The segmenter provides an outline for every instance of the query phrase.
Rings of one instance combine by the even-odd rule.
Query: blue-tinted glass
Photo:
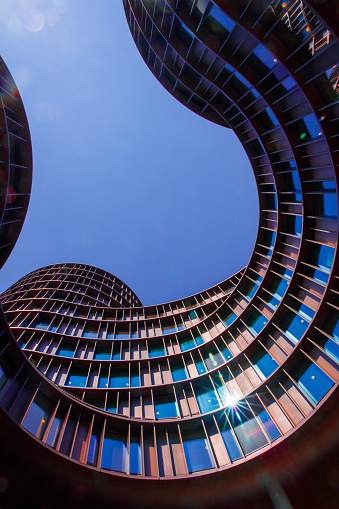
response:
[[[204,344],[204,342],[201,336],[199,335],[194,335],[195,339],[197,345],[199,346],[203,344]]]
[[[70,346],[64,345],[66,346],[61,345],[57,352],[57,355],[67,357],[73,357],[74,355],[74,346]]]
[[[289,90],[295,87],[296,86],[296,82],[290,77],[289,77],[284,80],[283,80],[281,84],[283,85],[286,90]]]
[[[86,329],[84,329],[82,333],[82,336],[86,338],[96,338],[97,336],[97,331]]]
[[[328,273],[329,273],[332,267],[333,260],[335,252],[335,249],[329,246],[325,245],[321,245],[320,248],[318,256],[317,265],[324,271]]]
[[[321,132],[319,124],[317,119],[314,114],[310,114],[303,119],[306,125],[307,129],[309,133],[312,138],[318,137]]]
[[[28,410],[22,424],[23,427],[34,435],[36,435],[40,427],[40,436],[41,434],[41,429],[46,427],[48,416],[45,409],[44,409],[34,401],[33,401]]]
[[[50,324],[50,320],[48,319],[38,319],[35,323],[34,327],[37,329],[43,330],[47,330]]]
[[[241,446],[245,454],[246,455],[251,453],[267,444],[267,441],[258,423],[254,417],[244,422],[240,425],[235,427],[234,430]]]
[[[128,371],[129,370],[125,369],[123,370],[119,370],[113,371],[111,369],[110,383],[109,387],[112,388],[119,388],[128,387],[129,385],[129,376]]]
[[[331,189],[336,190],[336,186],[335,181],[331,180],[332,181],[323,181],[322,184],[324,189]]]
[[[213,379],[218,395],[223,406],[227,406],[229,402],[229,392],[224,382],[221,374],[214,374]]]
[[[56,332],[56,329],[57,331],[59,325],[58,324],[56,325],[52,325],[49,330],[52,332]]]
[[[221,319],[226,327],[227,327],[233,323],[233,322],[237,317],[237,315],[233,313],[229,312],[226,313],[226,314],[221,317]]]
[[[155,413],[156,419],[176,417],[179,417],[177,405],[175,399],[173,395],[157,396],[155,395],[154,399]]]
[[[297,216],[299,215],[295,216],[295,231],[296,235],[301,236],[302,230],[302,216]]]
[[[205,366],[203,362],[204,361],[196,360],[195,361],[196,367],[198,371],[199,374],[207,373],[205,372],[207,371]]]
[[[177,329],[177,331],[180,331],[184,329],[185,327],[185,325],[183,324],[178,324]]]
[[[165,326],[162,328],[163,334],[166,334],[175,333],[177,329],[176,328],[175,326]]]
[[[52,447],[56,447],[57,443],[57,440],[61,429],[62,423],[61,419],[60,419],[56,417],[53,420],[53,422],[49,432],[48,437],[46,441],[47,445],[51,446]]]
[[[294,317],[286,329],[282,327],[285,332],[286,336],[288,336],[295,344],[295,342],[300,340],[307,328],[309,324],[306,320],[302,318],[297,315],[294,315]],[[288,317],[291,317],[291,313],[288,313]]]
[[[194,34],[189,30],[187,26],[186,26],[182,23],[181,25],[182,27],[187,33],[188,34],[193,38],[194,38]]]
[[[231,461],[234,461],[242,457],[242,454],[235,439],[231,430],[229,429],[228,429],[221,432],[222,437],[226,447],[229,457]]]
[[[164,356],[165,354],[165,350],[163,344],[150,344],[149,342],[148,347],[148,351],[150,359],[151,358],[155,357]]]
[[[268,320],[265,316],[257,312],[255,312],[250,315],[250,316],[245,322],[251,332],[255,335],[257,335],[263,328],[266,324],[267,324]]]
[[[252,52],[270,69],[276,65],[275,58],[264,46],[260,45],[258,45],[256,49]]]
[[[128,339],[130,337],[129,332],[120,332],[116,331],[115,336],[115,338],[120,339]]]
[[[140,378],[138,373],[131,373],[131,387],[139,387],[140,385]]]
[[[315,313],[315,311],[314,311],[304,304],[302,304],[299,309],[299,311],[298,311],[301,316],[309,320],[311,320],[313,317]]]
[[[280,300],[268,294],[265,294],[265,299],[268,305],[269,304],[272,308],[276,309],[280,303]]]
[[[266,353],[258,360],[253,364],[254,367],[259,374],[259,375],[263,380],[267,378],[276,370],[278,366],[277,362],[273,359],[269,353]]]
[[[98,383],[99,388],[107,388],[108,386],[108,373],[106,371],[102,371],[99,378],[99,385]]]
[[[106,411],[112,413],[117,413],[117,407],[116,403],[110,402],[106,404],[108,405],[107,406]]]
[[[190,473],[207,469],[213,468],[213,465],[211,459],[207,442],[207,440],[200,435],[197,435],[197,438],[187,439],[183,436],[183,444],[184,450],[188,471]]]
[[[187,376],[186,370],[182,362],[172,362],[171,365],[172,378],[174,382],[184,380],[188,377]]]
[[[226,361],[232,358],[233,356],[231,352],[227,346],[221,348],[220,345],[218,345],[221,352],[223,356]]]
[[[235,23],[222,11],[215,5],[213,4],[211,9],[210,12],[210,16],[212,17],[220,23],[228,32],[232,31],[235,25]]]
[[[281,436],[281,434],[279,430],[270,416],[266,410],[263,410],[263,411],[259,413],[257,417],[267,433],[271,441],[273,441],[280,436]]]
[[[133,474],[140,474],[142,473],[141,452],[141,448],[139,442],[135,441],[131,441],[130,444],[130,473]]]
[[[277,119],[270,108],[266,108],[266,110],[265,110],[267,113],[272,122],[276,127],[279,123]]]
[[[319,367],[312,363],[309,366],[299,378],[297,381],[298,385],[311,399],[316,405],[329,390],[334,384],[334,383]]]
[[[337,202],[337,198],[336,194],[325,194],[323,195],[324,205],[324,215],[328,217],[335,218],[339,217],[338,216]]]
[[[181,350],[182,352],[189,350],[193,348],[195,348],[196,345],[193,339],[191,338],[183,338],[183,339],[179,341]]]
[[[190,318],[193,319],[197,318],[197,314],[196,311],[192,310],[194,311],[190,311],[189,314]]]
[[[235,71],[234,75],[236,78],[248,88],[250,89],[251,87],[251,85],[240,73],[236,72]]]
[[[204,414],[212,411],[221,407],[217,396],[215,392],[211,387],[207,386],[206,388],[200,386],[195,388],[195,392],[199,408],[201,413]]]
[[[327,284],[329,276],[329,275],[317,269],[315,269],[314,272],[313,277],[315,280],[320,282],[324,284]]]
[[[283,278],[281,278],[280,282],[275,290],[274,294],[279,297],[282,298],[284,295],[288,286],[288,282]]]
[[[73,387],[84,387],[86,386],[87,378],[87,372],[85,372],[81,370],[74,370],[69,374],[67,378],[66,385],[69,385]]]
[[[87,459],[87,463],[91,465],[95,465],[96,464],[98,448],[98,437],[94,435],[91,435],[88,453]]]
[[[97,347],[95,353],[94,358],[100,360],[110,360],[111,356],[111,351],[110,347]]]
[[[286,268],[284,274],[285,278],[290,279],[291,279],[292,275],[293,275],[293,271],[290,269]]]
[[[252,299],[252,298],[255,294],[259,287],[257,286],[259,285],[253,284],[252,288],[251,288],[245,296],[246,298],[247,296],[248,300]]]
[[[296,191],[300,191],[301,190],[301,186],[299,176],[297,172],[295,171],[290,174],[292,174],[292,178],[294,186],[294,188]]]
[[[325,351],[333,358],[338,362],[339,362],[339,345],[335,342],[329,339],[325,344],[324,347]]]
[[[121,472],[125,472],[126,452],[126,445],[124,440],[120,438],[119,439],[113,438],[106,436],[104,439],[102,453],[101,467],[105,469],[118,471]]]
[[[335,339],[337,339],[339,342],[339,320],[337,320],[333,328],[333,331],[331,333]]]

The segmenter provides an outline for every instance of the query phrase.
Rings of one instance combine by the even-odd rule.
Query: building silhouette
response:
[[[256,179],[260,207],[257,239],[247,267],[218,285],[178,301],[144,307],[131,289],[112,274],[88,265],[69,263],[50,265],[28,274],[2,294],[0,368],[0,437],[3,454],[0,460],[0,490],[8,507],[147,507],[232,507],[276,508],[337,507],[339,480],[338,447],[339,310],[338,299],[338,125],[339,59],[337,27],[339,15],[335,2],[184,0],[123,0],[127,21],[141,56],[160,83],[180,102],[206,119],[233,130],[246,150]],[[26,136],[15,145],[30,168],[28,127],[24,114],[20,109]],[[0,241],[14,243],[19,231],[8,229],[4,214]],[[25,192],[20,214],[22,221],[28,204]],[[10,203],[16,191],[6,192]],[[26,174],[15,159],[19,174]]]

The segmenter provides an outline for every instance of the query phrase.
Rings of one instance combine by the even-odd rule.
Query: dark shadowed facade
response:
[[[214,287],[174,302],[144,307],[129,287],[112,274],[91,266],[69,263],[50,265],[30,273],[2,294],[0,369],[1,444],[0,485],[6,507],[99,507],[230,508],[279,509],[338,506],[339,473],[338,448],[339,311],[338,214],[338,177],[339,50],[336,29],[339,19],[337,2],[238,0],[124,0],[125,12],[133,38],[149,69],[171,94],[194,112],[235,132],[249,157],[256,180],[260,207],[258,234],[248,267]],[[25,151],[23,139],[16,150]]]

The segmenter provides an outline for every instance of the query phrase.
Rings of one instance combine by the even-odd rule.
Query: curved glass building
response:
[[[41,488],[31,496],[34,503],[105,508],[109,502],[116,507],[238,507],[277,508],[336,507],[339,483],[338,452],[339,309],[338,298],[338,175],[339,49],[336,28],[339,15],[334,2],[239,0],[124,0],[126,17],[137,48],[153,74],[176,99],[201,116],[234,131],[249,157],[257,184],[260,209],[257,239],[248,266],[222,283],[199,293],[170,303],[144,307],[129,287],[111,274],[91,266],[67,263],[40,268],[24,277],[1,295],[5,315],[1,317],[0,389],[3,429],[12,440],[2,440],[4,450],[11,454],[11,459],[0,464],[16,482],[15,462],[28,466],[33,454],[36,460],[28,475],[28,483]],[[23,503],[23,495],[7,489],[8,503]]]

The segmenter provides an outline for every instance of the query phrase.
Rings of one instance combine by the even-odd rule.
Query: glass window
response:
[[[88,338],[95,338],[97,337],[97,333],[98,331],[97,327],[87,327],[89,326],[85,327],[82,333],[82,336]]]
[[[189,473],[208,469],[213,468],[213,465],[209,449],[208,443],[203,433],[204,432],[197,432],[187,433],[182,433],[184,451],[188,470]]]
[[[165,354],[164,344],[161,342],[157,342],[159,343],[148,343],[148,349],[149,357],[151,358],[155,357],[164,356]]]
[[[174,382],[175,382],[187,379],[187,375],[185,367],[182,361],[180,360],[176,360],[178,361],[172,361],[170,362],[171,368],[172,378]]]
[[[49,432],[48,437],[46,441],[46,444],[54,448],[56,447],[58,438],[61,430],[63,420],[57,416],[53,419],[53,422]]]
[[[263,45],[259,44],[255,50],[253,52],[261,62],[265,64],[269,69],[273,68],[276,64],[276,60],[275,58]]]
[[[228,392],[225,382],[229,380],[228,379],[224,380],[224,378],[222,374],[218,372],[212,374],[212,378],[217,391],[218,395],[223,406],[227,406],[229,403],[230,399],[229,394],[229,390]]]
[[[179,415],[177,404],[175,400],[174,395],[170,394],[164,395],[154,395],[154,399],[155,415],[156,419],[178,417]]]
[[[182,352],[189,350],[193,348],[195,348],[196,345],[194,340],[190,337],[186,337],[179,340],[180,347]]]
[[[68,376],[65,384],[73,387],[84,387],[86,386],[87,378],[87,371],[77,368],[72,368]]]
[[[334,359],[338,362],[339,362],[339,345],[335,342],[330,339],[328,339],[325,344],[324,347],[325,351]]]
[[[262,380],[264,380],[270,376],[278,367],[277,363],[268,352],[264,353],[260,352],[255,355],[253,359],[253,366],[259,375]]]
[[[97,436],[92,434],[90,439],[89,450],[88,449],[87,463],[91,465],[95,465],[97,461],[99,440]]]
[[[334,194],[325,194],[323,195],[324,207],[324,216],[333,218],[337,218],[338,216],[337,203],[337,198],[336,194],[332,193]]]
[[[237,315],[236,314],[229,311],[222,316],[221,317],[222,322],[224,323],[225,327],[227,327],[233,323],[233,322],[237,317]]]
[[[73,357],[74,355],[74,345],[65,343],[62,343],[58,349],[57,351],[57,355],[67,357]]]
[[[132,437],[130,443],[130,473],[133,474],[141,474],[142,472],[142,464],[141,449],[139,441],[135,438]]]
[[[128,370],[129,369],[126,368],[122,369],[111,369],[110,382],[109,388],[119,388],[128,387],[129,385],[129,375]]]
[[[334,384],[331,378],[327,375],[316,365],[307,361],[300,367],[296,375],[296,380],[299,386],[306,395],[316,404],[318,403]]]
[[[244,421],[239,425],[235,426],[234,430],[241,446],[245,454],[245,456],[264,446],[268,443],[266,438],[261,429],[256,419],[254,417]],[[241,417],[239,413],[240,419],[241,421]]]
[[[168,334],[177,332],[176,331],[176,327],[173,325],[166,325],[162,326],[162,328],[163,334]]]
[[[322,134],[321,131],[319,123],[317,119],[314,114],[310,114],[303,119],[310,135],[313,138],[317,137]]]
[[[111,347],[99,346],[97,346],[95,351],[94,358],[100,360],[110,360],[111,358]]]
[[[245,323],[248,327],[251,332],[256,336],[263,328],[266,324],[267,324],[268,320],[265,316],[256,311],[251,314],[247,319],[248,320],[244,320]]]
[[[271,441],[273,441],[278,438],[281,434],[279,430],[269,414],[266,410],[264,410],[259,413],[257,417],[267,433]]]
[[[231,32],[235,26],[235,22],[234,22],[222,11],[217,6],[213,4],[209,14],[209,16],[213,18],[229,32]]]
[[[217,396],[210,382],[206,381],[203,386],[199,385],[195,386],[194,389],[196,397],[201,414],[204,414],[220,408],[220,404]]]
[[[126,458],[126,441],[124,437],[114,434],[108,431],[105,436],[103,444],[101,464],[101,468],[118,471],[121,472],[125,472]]]
[[[99,385],[98,383],[99,388],[107,388],[108,386],[108,369],[104,368],[106,369],[101,369],[99,379]]]
[[[288,337],[295,343],[301,339],[307,328],[309,324],[305,319],[289,311],[287,311],[284,315],[283,319],[280,325],[281,329],[285,332],[286,336]]]
[[[28,410],[22,423],[23,427],[34,435],[41,438],[47,426],[47,424],[52,407],[52,403],[43,396],[37,395],[34,400],[31,404]]]
[[[226,429],[223,431],[221,431],[221,435],[223,439],[227,452],[231,461],[234,461],[242,457],[242,454],[236,441],[231,430],[232,429]]]
[[[115,338],[120,339],[128,339],[130,336],[129,331],[116,331],[115,334]]]
[[[38,318],[35,323],[34,326],[34,328],[41,330],[47,330],[50,324],[50,319],[46,319]]]
[[[131,367],[131,387],[138,387],[140,386],[140,382],[139,371],[137,367]]]
[[[287,78],[280,83],[283,85],[286,90],[289,90],[295,87],[296,87],[296,82],[292,79],[294,78],[289,77]]]

